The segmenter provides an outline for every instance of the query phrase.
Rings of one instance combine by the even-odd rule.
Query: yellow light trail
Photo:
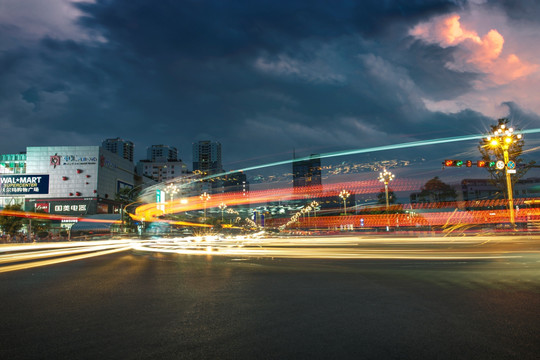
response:
[[[52,244],[40,244],[36,246],[29,245],[19,246],[6,246],[0,247],[0,252],[15,251],[19,252],[0,255],[0,264],[18,263],[13,265],[6,265],[0,266],[0,273],[12,271],[32,268],[88,258],[92,257],[105,255],[128,250],[132,248],[129,242],[121,241],[117,242],[106,242],[102,243],[96,242],[90,242],[76,245],[72,244],[58,244],[56,247]],[[53,259],[39,260],[44,258],[51,258]],[[51,249],[49,250],[41,250],[43,249]]]
[[[539,255],[536,245],[540,240],[540,235],[504,235],[500,236],[449,237],[433,236],[422,238],[408,238],[390,237],[380,238],[357,236],[312,237],[296,237],[276,238],[239,236],[225,238],[221,236],[206,236],[168,239],[163,238],[150,240],[130,239],[118,241],[114,240],[103,242],[96,241],[79,244],[42,244],[14,246],[0,246],[0,269],[0,273],[33,268],[127,251],[167,253],[190,255],[198,255],[228,257],[261,258],[331,259],[440,261],[444,260],[461,261],[504,259],[508,260]]]

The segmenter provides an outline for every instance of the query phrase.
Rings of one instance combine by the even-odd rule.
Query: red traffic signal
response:
[[[472,161],[468,160],[466,162],[466,167],[472,167]]]
[[[486,167],[486,161],[482,160],[478,161],[477,162],[477,167]]]

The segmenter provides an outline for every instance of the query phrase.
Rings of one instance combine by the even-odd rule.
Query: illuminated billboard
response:
[[[22,175],[8,175],[2,174],[0,177],[0,196],[24,195],[47,194],[49,193],[49,175],[30,175],[26,174]]]

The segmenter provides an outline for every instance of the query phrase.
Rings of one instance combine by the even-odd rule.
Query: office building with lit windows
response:
[[[221,145],[219,142],[205,141],[200,141],[193,144],[193,171],[197,171],[197,170],[209,175],[215,174],[223,172],[222,163],[221,149]]]

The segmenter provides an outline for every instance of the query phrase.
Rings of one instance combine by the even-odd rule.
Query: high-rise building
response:
[[[319,155],[315,154],[311,154],[309,159],[297,161],[293,161],[293,184],[294,188],[303,187],[321,186],[321,161]]]
[[[177,160],[168,160],[163,157],[157,157],[154,161],[150,160],[142,160],[137,163],[136,169],[137,175],[145,176],[159,182],[170,180],[183,176],[186,176],[189,172],[186,164],[179,159]]]
[[[193,171],[199,170],[200,171],[209,174],[214,174],[222,172],[221,144],[219,142],[205,141],[200,141],[193,144]]]
[[[155,161],[162,158],[166,159],[168,161],[177,161],[178,156],[178,152],[177,148],[167,145],[159,144],[161,145],[153,145],[147,149],[147,160],[151,161]]]
[[[116,154],[125,159],[133,163],[134,147],[133,142],[119,138],[111,138],[103,141],[102,146],[104,149]]]

